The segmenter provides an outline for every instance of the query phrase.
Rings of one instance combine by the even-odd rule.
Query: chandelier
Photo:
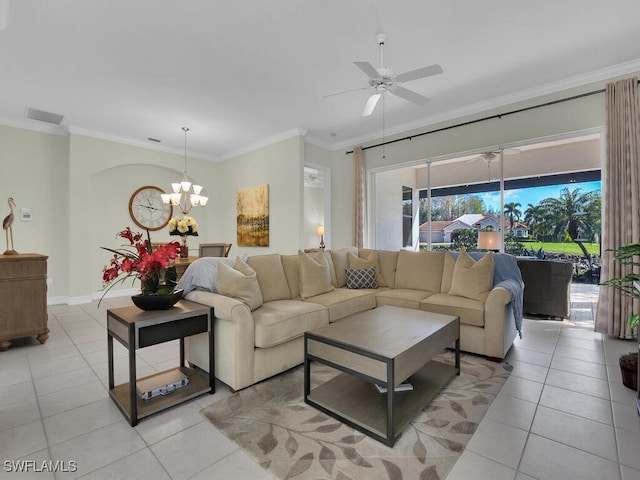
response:
[[[181,182],[171,183],[173,193],[167,194],[161,194],[162,200],[165,204],[169,204],[180,209],[184,216],[190,211],[192,207],[205,206],[208,201],[208,197],[201,195],[203,186],[192,184],[187,175],[187,137],[188,127],[182,127],[185,137],[184,146],[184,169]]]

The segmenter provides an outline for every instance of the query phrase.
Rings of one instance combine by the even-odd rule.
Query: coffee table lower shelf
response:
[[[169,407],[199,396],[210,391],[209,375],[204,372],[184,366],[185,367],[179,367],[138,379],[137,381],[150,378],[175,370],[183,373],[189,380],[189,384],[183,387],[177,389],[166,395],[161,395],[145,401],[136,395],[137,414],[136,423],[138,419],[146,417]],[[129,383],[124,383],[114,387],[109,393],[112,399],[127,419],[131,422],[131,392]]]
[[[313,389],[304,401],[309,404],[358,430],[375,438],[384,443],[392,445],[404,429],[421,409],[432,401],[459,371],[453,366],[432,360],[406,380],[413,385],[413,390],[394,393],[394,412],[388,412],[387,394],[379,392],[373,383],[362,378],[348,373],[342,373],[325,383]],[[393,429],[396,438],[389,438],[387,431],[387,420],[389,414],[393,415]]]

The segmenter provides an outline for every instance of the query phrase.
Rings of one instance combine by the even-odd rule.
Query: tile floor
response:
[[[198,411],[229,393],[221,384],[214,396],[206,395],[143,420],[132,429],[107,396],[106,308],[128,304],[128,299],[108,299],[97,309],[97,304],[49,306],[50,340],[43,346],[29,338],[0,355],[0,478],[175,479],[206,479],[211,478],[268,479],[272,478],[202,417]],[[515,368],[447,480],[490,479],[640,479],[640,418],[635,411],[633,392],[622,385],[617,365],[618,354],[632,350],[634,344],[593,334],[594,287],[574,284],[571,318],[563,321],[525,319],[523,340],[517,340],[507,359]],[[175,366],[178,360],[177,341],[138,351],[138,377]],[[57,472],[29,472],[17,473],[9,471],[16,460],[31,460],[42,471],[43,460],[61,461],[60,468],[73,470],[70,461],[77,462],[77,471]],[[127,380],[126,350],[114,341],[116,357],[116,384]]]

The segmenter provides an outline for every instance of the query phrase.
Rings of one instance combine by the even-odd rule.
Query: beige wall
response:
[[[39,253],[49,256],[48,263],[49,276],[52,281],[48,295],[63,295],[68,284],[67,255],[69,212],[68,137],[55,135],[0,125],[0,218],[4,218],[10,212],[6,201],[8,197],[14,197],[17,208],[13,229],[15,248],[19,253]],[[27,208],[31,210],[32,220],[26,223],[20,219],[20,208]],[[0,253],[6,249],[4,230],[0,245]],[[83,238],[86,228],[78,233]]]

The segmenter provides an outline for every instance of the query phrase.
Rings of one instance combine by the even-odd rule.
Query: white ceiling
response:
[[[424,108],[390,96],[385,103],[385,126],[387,133],[423,126],[449,118],[640,70],[640,2],[636,0],[443,1],[427,0],[180,0],[0,0],[0,16],[8,3],[7,15],[0,19],[0,123],[37,128],[40,122],[24,119],[26,106],[64,115],[63,130],[182,152],[185,144],[181,126],[189,126],[189,155],[221,160],[295,134],[305,134],[309,141],[334,150],[379,138],[382,126],[381,107],[364,119],[360,114],[370,91],[362,90],[326,98],[322,96],[367,85],[367,78],[352,62],[380,63],[375,34],[386,32],[385,62],[396,74],[438,62],[444,74],[411,82],[404,86],[432,99]],[[159,145],[147,140],[148,136],[163,140]]]

